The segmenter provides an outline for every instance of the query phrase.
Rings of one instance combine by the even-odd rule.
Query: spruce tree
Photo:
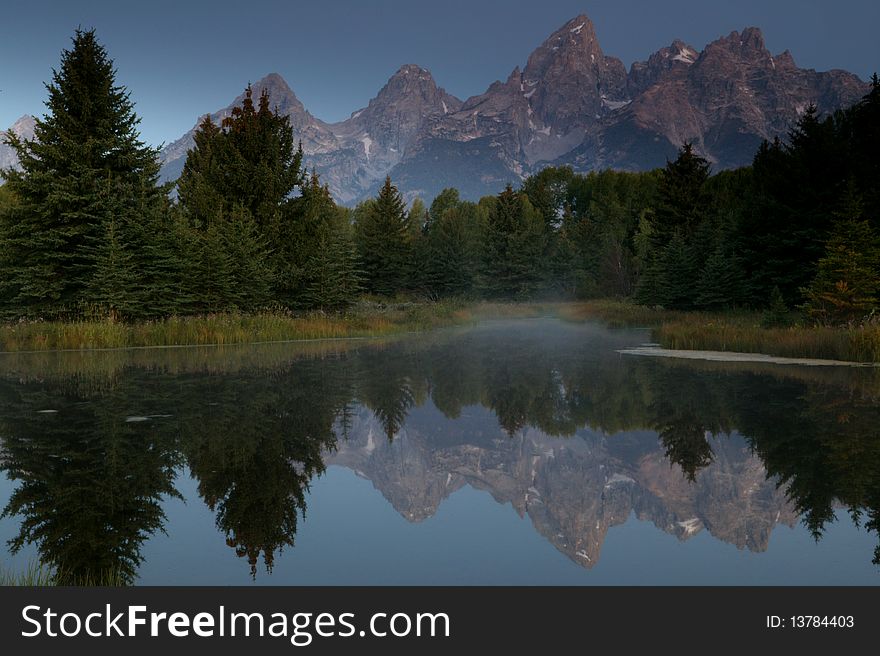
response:
[[[486,295],[493,298],[522,298],[531,296],[539,289],[543,280],[543,258],[546,241],[543,217],[531,204],[525,194],[513,190],[510,184],[497,197],[489,213],[483,249],[483,263],[481,277],[481,287]]]
[[[264,90],[255,108],[252,90],[249,85],[242,101],[218,127],[206,116],[194,136],[195,147],[189,151],[178,185],[178,212],[194,231],[194,280],[188,291],[194,298],[192,307],[198,311],[255,310],[265,307],[274,299],[293,306],[296,282],[290,268],[296,268],[295,253],[301,245],[297,243],[297,227],[290,222],[296,217],[290,210],[290,196],[303,182],[301,148],[295,150],[288,118],[270,109],[268,95]]]
[[[360,278],[354,244],[352,238],[347,211],[336,206],[331,197],[327,186],[322,184],[314,171],[309,181],[303,188],[302,195],[296,202],[296,218],[293,223],[297,230],[294,242],[298,245],[297,251],[291,253],[289,273],[294,279],[294,305],[325,310],[339,310],[352,303],[360,289]]]
[[[667,165],[660,175],[656,210],[649,221],[643,216],[638,225],[634,246],[643,264],[642,276],[636,286],[635,297],[638,303],[683,309],[693,307],[698,293],[696,283],[705,255],[703,251],[706,228],[704,224],[709,210],[705,188],[709,175],[709,163],[694,152],[691,144],[686,143],[679,152],[678,158]]]
[[[204,228],[217,217],[222,215],[227,205],[220,172],[223,163],[219,152],[223,147],[223,140],[218,126],[214,124],[209,115],[205,117],[193,135],[194,148],[188,151],[182,174],[177,181],[178,205],[192,225]]]
[[[810,285],[832,228],[834,213],[848,178],[852,178],[852,151],[848,112],[839,112],[833,116],[821,117],[812,105],[805,111],[789,134],[787,142],[764,143],[756,156],[753,165],[753,188],[743,200],[749,206],[740,228],[740,239],[744,265],[749,275],[752,301],[756,304],[766,304],[773,287],[778,286],[787,304],[793,306],[802,300],[801,289]]]
[[[707,206],[707,201],[704,191],[704,186],[709,177],[709,163],[694,152],[692,144],[686,142],[673,162],[668,162],[661,175],[658,190],[658,202],[654,220],[652,238],[656,249],[662,249],[671,241],[674,235],[678,232],[686,241],[704,219]]]
[[[856,182],[862,197],[865,215],[876,230],[880,229],[880,158],[878,154],[880,150],[880,78],[876,73],[872,76],[870,92],[851,110],[851,146],[848,159],[851,167],[850,172]]]
[[[422,240],[418,258],[421,266],[421,283],[431,297],[459,296],[468,294],[472,289],[479,264],[479,236],[476,225],[475,208],[473,204],[460,202],[448,206],[440,213],[435,211],[436,199],[432,206],[432,212],[427,231]]]
[[[247,86],[241,105],[234,107],[219,127],[206,116],[194,136],[195,146],[188,153],[178,185],[180,207],[194,224],[199,225],[227,216],[237,207],[245,209],[265,234],[277,229],[283,203],[304,180],[301,169],[302,149],[295,149],[288,116],[282,116],[270,108],[268,94],[264,90],[255,108],[252,89]]]
[[[57,318],[74,316],[97,300],[90,292],[99,287],[94,280],[100,261],[105,266],[111,217],[134,219],[140,203],[161,204],[165,190],[158,185],[157,151],[144,145],[137,130],[139,122],[127,89],[116,84],[114,65],[93,31],[76,30],[71,49],[63,51],[59,68],[48,85],[47,115],[36,121],[34,141],[24,141],[12,133],[7,139],[19,158],[21,169],[2,172],[17,203],[2,210],[3,236],[2,265],[4,314]]]
[[[96,304],[97,308],[101,308],[113,320],[118,320],[131,315],[133,299],[132,294],[138,283],[136,268],[129,244],[125,242],[125,229],[119,222],[126,220],[111,217],[106,226],[106,233],[101,241],[96,264],[96,271],[90,283],[90,296]]]
[[[840,218],[836,223],[827,244],[825,254],[818,263],[818,271],[810,286],[802,290],[806,299],[805,308],[811,317],[822,324],[841,324],[860,320],[876,310],[880,301],[880,239],[869,223],[858,218],[858,214],[854,213],[851,218]]]
[[[707,259],[701,271],[695,287],[696,294],[694,305],[699,308],[717,310],[731,307],[737,304],[742,297],[743,283],[740,264],[732,249],[728,244],[719,244]]]
[[[383,295],[390,295],[412,287],[413,260],[411,219],[399,191],[392,185],[390,177],[387,177],[374,202],[365,206],[358,219],[356,227],[356,241],[364,275],[364,284],[369,291]]]

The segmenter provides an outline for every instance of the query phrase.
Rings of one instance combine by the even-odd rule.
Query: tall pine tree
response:
[[[862,219],[862,202],[855,190],[855,185],[851,182],[841,201],[839,210],[835,214],[835,224],[827,243],[825,255],[819,260],[817,273],[810,286],[802,290],[806,299],[805,308],[810,316],[820,323],[829,324],[840,324],[860,320],[875,311],[880,303],[880,238],[868,221]]]
[[[482,287],[487,296],[495,298],[522,298],[531,296],[539,289],[543,280],[543,270],[542,266],[546,243],[546,235],[543,217],[531,204],[525,194],[514,191],[509,184],[497,197],[489,214],[483,250]]]
[[[137,117],[130,96],[124,87],[117,85],[113,63],[93,31],[76,30],[71,49],[63,51],[59,68],[48,85],[47,115],[36,121],[34,141],[23,140],[12,133],[7,140],[20,160],[21,170],[6,170],[3,174],[17,203],[2,210],[4,244],[0,251],[3,285],[1,300],[7,316],[23,315],[56,318],[74,317],[101,298],[92,297],[92,291],[106,284],[94,281],[99,265],[108,265],[107,239],[118,241],[109,251],[122,247],[112,221],[135,220],[144,203],[152,207],[162,204],[165,191],[158,183],[157,151],[146,146],[139,138]]]
[[[359,214],[356,226],[356,241],[364,275],[364,284],[369,291],[383,295],[390,295],[412,287],[413,261],[413,233],[410,214],[406,211],[404,202],[397,188],[392,185],[390,177],[386,177],[385,182],[374,201],[365,206]]]
[[[245,209],[264,232],[277,229],[282,206],[295,189],[303,184],[302,149],[295,149],[288,116],[279,114],[270,108],[268,93],[263,91],[255,108],[252,88],[247,86],[241,104],[234,107],[219,127],[208,116],[203,120],[194,136],[195,146],[188,153],[178,185],[180,207],[194,224],[200,225],[229,215],[235,207]]]
[[[297,215],[294,224],[298,235],[294,241],[299,248],[291,254],[289,273],[295,286],[295,306],[325,310],[339,310],[353,303],[360,288],[360,273],[358,268],[357,257],[346,210],[335,206],[327,186],[321,184],[317,174],[313,173],[308,183],[304,185],[301,196],[295,203]]]

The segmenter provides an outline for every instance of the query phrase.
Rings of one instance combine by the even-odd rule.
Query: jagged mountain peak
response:
[[[433,84],[434,82],[431,72],[427,69],[417,64],[410,63],[402,65],[392,76],[390,80],[398,78],[407,79],[414,79],[422,81],[428,81]]]
[[[280,74],[274,72],[266,75],[250,85],[255,99],[259,97],[264,91],[268,93],[270,106],[280,114],[291,116],[291,125],[303,125],[317,120],[307,110],[286,81]],[[240,104],[245,95],[243,91],[235,100],[231,106]]]
[[[457,111],[461,106],[462,102],[437,85],[430,71],[416,64],[406,64],[397,70],[365,108],[352,114],[351,118],[339,126],[337,132],[341,135],[354,129],[366,131],[372,140],[385,147],[392,153],[401,153],[409,144],[412,137],[426,121]]]
[[[707,55],[720,53],[742,59],[769,59],[770,53],[766,47],[762,31],[756,27],[745,27],[742,32],[735,31],[708,44],[705,49]]]
[[[36,118],[29,114],[25,114],[15,121],[9,130],[19,136],[23,136],[28,139],[33,138],[33,134],[36,123]]]
[[[592,21],[586,15],[579,15],[558,29],[530,55],[522,75],[523,83],[529,87],[529,106],[543,125],[554,125],[559,133],[566,134],[581,130],[607,113],[611,108],[627,101],[626,86],[626,71],[620,59],[605,56],[597,39]]]
[[[530,56],[526,65],[524,73],[527,79],[537,79],[548,69],[562,61],[562,66],[569,66],[573,63],[588,60],[591,65],[602,64],[603,55],[596,36],[593,24],[587,16],[580,15],[565,24],[548,37]]]
[[[274,72],[270,72],[255,83],[265,86],[275,86],[289,92],[293,93],[288,84],[281,74]]]
[[[552,34],[546,41],[549,42],[554,40],[561,41],[566,44],[589,43],[596,41],[596,36],[594,24],[588,16],[584,14],[580,14],[570,20]]]
[[[657,83],[670,77],[681,76],[686,74],[687,69],[695,63],[701,54],[698,49],[679,39],[674,39],[670,45],[660,49],[643,62],[634,62],[631,66],[627,81],[628,92],[631,97],[635,97]]]
[[[679,39],[675,39],[672,43],[668,50],[670,56],[673,62],[679,62],[688,65],[694,63],[699,54],[698,50]]]
[[[790,51],[787,49],[774,58],[776,63],[777,67],[796,68],[797,66],[793,56]]]
[[[716,42],[735,47],[759,50],[765,50],[765,44],[763,34],[761,29],[757,27],[746,27],[741,32],[733,31],[727,36],[717,40]]]
[[[434,102],[437,97],[445,95],[445,91],[439,88],[429,70],[415,64],[406,64],[398,69],[389,79],[376,96],[370,102],[368,107],[373,107],[390,104],[396,104],[410,97],[415,97],[423,101]]]
[[[637,171],[663,165],[685,140],[693,142],[717,169],[749,164],[760,139],[786,134],[801,109],[813,102],[824,112],[853,104],[867,91],[866,83],[843,71],[821,72],[797,68],[788,50],[775,57],[768,52],[760,29],[753,27],[731,32],[699,50],[678,38],[627,71],[619,59],[603,54],[593,22],[583,13],[566,22],[533,51],[525,64],[464,103],[439,87],[429,69],[411,62],[397,69],[367,105],[339,123],[325,124],[309,114],[281,76],[273,72],[252,85],[256,93],[267,88],[274,106],[290,117],[296,138],[302,139],[308,166],[316,168],[339,202],[351,203],[372,194],[389,173],[407,197],[429,198],[445,186],[457,186],[469,199],[492,193],[548,164],[568,164],[581,171],[607,167]],[[178,141],[161,153],[167,178],[179,171],[192,138]]]

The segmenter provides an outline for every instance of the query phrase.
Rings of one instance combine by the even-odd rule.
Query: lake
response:
[[[710,362],[620,354],[651,339],[648,331],[532,319],[493,322],[401,338],[86,352],[0,354],[0,505],[0,568],[18,572],[39,561],[58,568],[76,582],[110,572],[127,582],[146,585],[363,584],[745,585],[880,584],[880,402],[880,373],[875,369]]]

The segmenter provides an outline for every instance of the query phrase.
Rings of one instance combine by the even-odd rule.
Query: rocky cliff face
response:
[[[867,92],[867,84],[846,71],[817,72],[798,68],[789,52],[774,56],[766,49],[760,29],[750,27],[709,44],[702,51],[677,39],[626,72],[621,61],[603,54],[590,19],[580,15],[554,33],[532,53],[524,70],[515,69],[506,82],[495,82],[485,93],[465,101],[460,111],[443,117],[416,138],[417,147],[390,172],[408,194],[431,197],[445,186],[456,186],[469,198],[498,191],[506,182],[517,183],[522,177],[549,164],[570,165],[580,172],[609,167],[627,170],[645,170],[661,166],[688,140],[719,170],[749,164],[762,140],[786,135],[805,108],[814,103],[821,114],[854,104]]]
[[[6,138],[9,133],[13,133],[23,139],[32,140],[34,136],[35,120],[33,116],[25,115],[20,118],[6,131],[0,131],[0,169],[18,166],[17,156],[11,147],[7,145]]]
[[[784,136],[807,106],[815,104],[821,114],[856,103],[869,87],[855,75],[839,70],[820,72],[798,68],[788,51],[774,56],[766,49],[760,29],[751,27],[711,42],[702,51],[677,39],[627,71],[621,61],[602,52],[592,21],[581,14],[562,26],[532,53],[522,70],[517,66],[505,81],[495,81],[484,93],[462,101],[438,87],[430,72],[414,64],[401,67],[368,105],[340,123],[326,124],[310,114],[280,76],[272,73],[253,85],[256,95],[266,89],[274,106],[289,116],[296,138],[302,140],[307,167],[317,169],[339,203],[351,204],[374,193],[389,173],[408,198],[420,196],[429,201],[446,186],[456,186],[465,198],[477,199],[548,165],[572,165],[578,172],[610,167],[627,170],[645,170],[664,165],[687,140],[718,169],[749,165],[761,140]],[[161,151],[165,179],[177,178],[192,142],[192,130]],[[211,115],[216,121],[227,115],[241,97],[228,107]],[[0,158],[10,158],[0,145]]]
[[[367,107],[353,113],[348,120],[333,124],[324,123],[310,114],[280,75],[273,73],[252,85],[255,98],[265,90],[269,93],[270,103],[279,113],[289,116],[294,135],[302,144],[308,167],[316,169],[330,186],[337,201],[345,203],[353,202],[372,190],[373,185],[405,157],[414,138],[426,124],[449,112],[455,112],[462,102],[437,86],[430,72],[416,65],[405,65],[394,74]],[[160,155],[163,165],[163,177],[173,180],[182,170],[187,151],[193,146],[194,127],[191,131],[165,148]],[[218,123],[243,99],[242,95],[227,107],[210,115]]]
[[[761,141],[785,135],[809,105],[814,103],[821,114],[852,105],[866,93],[867,85],[854,75],[837,70],[822,73],[798,68],[787,51],[775,57],[766,49],[761,31],[756,28],[748,28],[712,42],[701,52],[679,40],[651,56],[648,61],[633,64],[629,73],[627,90],[632,99],[590,133],[579,147],[559,158],[555,163],[572,165],[578,169],[604,167],[638,170],[662,165],[667,157],[673,157],[682,143],[688,141],[718,169],[737,167],[750,163]]]
[[[761,461],[738,436],[711,437],[715,459],[690,483],[678,466],[671,466],[654,432],[622,433],[611,437],[585,430],[568,439],[556,438],[531,428],[511,437],[504,433],[489,410],[472,407],[438,433],[436,411],[419,409],[411,413],[404,429],[389,443],[379,422],[365,409],[356,414],[347,441],[340,441],[337,451],[326,455],[326,463],[348,467],[371,482],[403,517],[416,523],[434,515],[443,500],[465,485],[489,492],[498,503],[511,504],[522,517],[529,517],[537,531],[573,561],[587,568],[597,563],[607,530],[628,520],[632,514],[685,541],[705,529],[717,539],[754,551],[766,551],[771,531],[778,524],[793,525],[797,517],[772,479],[768,481]]]

